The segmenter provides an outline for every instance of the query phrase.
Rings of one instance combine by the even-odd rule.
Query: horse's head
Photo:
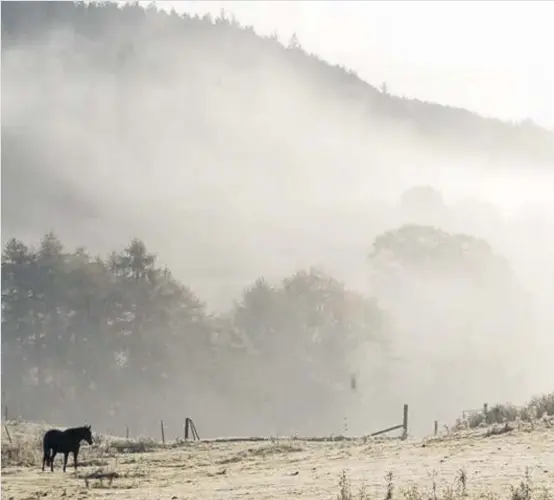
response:
[[[82,439],[83,439],[90,445],[92,445],[93,442],[91,430],[91,426],[89,425],[82,427]]]

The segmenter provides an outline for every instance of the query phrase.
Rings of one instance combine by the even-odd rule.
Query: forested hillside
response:
[[[370,217],[383,220],[371,198],[384,195],[391,201],[410,186],[425,183],[465,190],[484,185],[480,174],[522,168],[526,173],[554,163],[554,134],[528,123],[510,124],[483,118],[466,111],[382,93],[344,68],[334,67],[305,52],[295,39],[285,48],[277,40],[258,37],[252,28],[243,28],[223,13],[219,19],[182,17],[130,4],[120,8],[113,3],[9,2],[2,5],[2,223],[5,237],[39,238],[46,230],[55,229],[66,242],[104,252],[137,236],[159,243],[164,261],[218,305],[226,302],[255,276],[270,271],[275,278],[297,267],[330,260],[320,249],[325,246],[335,261],[356,247],[360,259],[368,237],[356,229],[341,238],[328,238],[327,234],[341,234]],[[259,246],[267,247],[274,265],[268,271]],[[309,225],[312,244],[291,243],[306,234]],[[372,231],[373,237],[389,223]]]
[[[172,58],[184,60],[191,70],[197,70],[196,65],[205,57],[216,59],[227,70],[239,73],[253,69],[260,75],[266,73],[266,78],[278,77],[278,70],[286,69],[300,80],[308,93],[312,92],[321,99],[322,114],[344,100],[357,109],[361,118],[379,124],[379,129],[394,126],[407,127],[420,136],[451,152],[470,152],[498,165],[551,165],[554,160],[554,133],[535,125],[529,120],[519,123],[509,123],[481,117],[465,110],[391,95],[383,87],[379,90],[358,78],[350,69],[330,65],[316,56],[305,52],[297,38],[292,38],[286,48],[275,37],[265,38],[257,35],[252,27],[243,27],[224,12],[217,19],[192,17],[161,11],[152,6],[145,9],[132,1],[118,7],[115,2],[52,2],[8,2],[2,6],[2,41],[5,52],[22,44],[38,44],[52,38],[53,33],[72,32],[71,42],[61,60],[64,66],[78,63],[80,58],[95,62],[95,69],[120,77],[128,85],[133,75],[161,80],[176,67],[169,63]],[[215,88],[224,86],[229,75],[224,71],[204,71],[194,77],[204,84],[202,91],[209,95]],[[253,79],[252,87],[262,86],[264,82]],[[40,67],[30,69],[40,74]]]
[[[188,414],[200,423],[202,434],[338,433],[347,416],[352,433],[395,421],[405,401],[421,409],[411,418],[415,431],[427,428],[433,419],[453,419],[462,405],[482,404],[482,398],[526,399],[549,370],[541,357],[554,320],[552,311],[552,218],[544,207],[505,220],[495,206],[482,202],[488,192],[510,192],[508,178],[522,191],[528,179],[532,189],[544,188],[554,162],[554,134],[530,123],[508,124],[457,109],[395,96],[371,86],[346,69],[332,66],[305,51],[294,37],[286,47],[274,38],[262,38],[224,13],[217,19],[180,16],[134,5],[57,2],[3,2],[2,13],[2,388],[12,414],[66,424],[85,419],[106,431],[130,425],[134,432],[155,432],[161,418],[177,431]],[[425,184],[460,194],[458,204],[443,200],[441,193]]]

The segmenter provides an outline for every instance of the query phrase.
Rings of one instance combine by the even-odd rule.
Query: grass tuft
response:
[[[472,496],[469,492],[468,476],[464,470],[460,470],[451,485],[445,487],[439,490],[435,476],[433,477],[429,488],[425,489],[415,486],[401,490],[398,496],[394,493],[398,490],[394,484],[392,471],[385,476],[386,488],[384,500],[393,500],[397,498],[401,500],[470,500],[474,499],[503,500],[492,492],[482,493]],[[527,469],[523,478],[519,484],[511,486],[505,500],[554,500],[554,496],[549,490],[542,488],[538,489],[534,488],[529,469]],[[376,496],[369,496],[363,483],[356,494],[353,493],[352,486],[346,470],[342,470],[338,484],[339,490],[336,500],[381,500]]]

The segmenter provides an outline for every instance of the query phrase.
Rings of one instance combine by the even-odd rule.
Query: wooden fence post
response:
[[[12,444],[12,440],[9,432],[7,422],[4,422],[4,426],[6,434],[10,443],[11,444]]]
[[[437,436],[438,434],[438,422],[439,421],[435,420],[434,425],[434,435]]]
[[[185,422],[185,427],[184,434],[185,440],[188,440],[189,436],[190,419],[187,416]]]
[[[164,427],[163,420],[161,420],[161,430],[162,444],[165,444],[165,440]]]
[[[195,425],[193,421],[189,417],[189,423],[192,431],[193,439],[199,441],[200,439]]]
[[[403,422],[402,426],[403,428],[402,438],[403,440],[407,439],[408,435],[408,404],[404,404],[403,411]]]
[[[4,419],[7,423],[8,419],[8,405],[6,395],[4,391],[2,391],[2,400],[4,404],[3,405],[4,412],[3,413]]]
[[[484,403],[483,406],[483,412],[485,420],[485,423],[488,423],[488,403]]]

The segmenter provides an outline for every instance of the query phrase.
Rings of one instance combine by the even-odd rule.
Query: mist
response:
[[[342,415],[299,427],[305,432],[344,433],[342,417],[348,419],[350,434],[370,432],[401,419],[401,404],[411,404],[411,434],[431,432],[433,420],[452,423],[464,409],[508,401],[520,404],[533,395],[554,388],[554,374],[546,353],[553,352],[554,306],[554,164],[535,166],[531,155],[503,162],[503,145],[496,142],[494,156],[455,139],[459,131],[445,120],[449,141],[439,133],[424,131],[415,123],[377,112],[378,106],[400,106],[401,96],[386,95],[354,77],[302,53],[265,44],[262,57],[253,32],[234,37],[232,30],[200,28],[201,20],[140,21],[126,26],[114,13],[113,23],[103,22],[92,37],[68,23],[50,24],[35,37],[23,36],[2,42],[2,242],[15,237],[28,243],[38,241],[46,231],[53,230],[68,247],[86,246],[91,252],[104,255],[138,236],[176,276],[202,298],[210,311],[228,311],[245,288],[261,276],[273,282],[309,266],[320,266],[349,288],[374,297],[390,317],[391,359],[372,347],[356,352],[350,363],[360,379],[356,393],[344,391],[336,402]],[[503,258],[522,295],[508,298],[504,279],[488,278],[484,303],[454,270],[424,283],[419,269],[412,269],[396,287],[380,288],[372,279],[369,256],[375,237],[406,224],[430,225],[452,234],[461,233],[484,239],[499,258]],[[239,422],[243,413],[255,414],[257,405],[271,404],[252,401],[250,413],[210,385],[197,388],[190,382],[186,399],[167,402],[164,411],[172,414],[175,429],[191,407],[205,433],[288,433],[296,429],[271,427],[262,418]],[[410,204],[402,201],[402,194],[416,186],[431,186],[443,198],[429,205],[425,198]],[[469,310],[480,303],[491,304],[471,330],[471,347],[464,348]],[[150,404],[142,416],[148,423],[125,422],[131,427],[154,433],[161,417]],[[265,380],[268,393],[297,383],[284,364],[278,378]],[[86,416],[99,429],[116,431],[113,416],[99,414]],[[135,399],[148,399],[151,389],[128,386]],[[296,407],[285,410],[301,422],[309,408]],[[380,378],[386,372],[392,391],[380,391]],[[182,392],[182,381],[168,382],[168,390]],[[230,415],[225,425],[216,417],[223,412]],[[10,373],[2,370],[3,386]]]

